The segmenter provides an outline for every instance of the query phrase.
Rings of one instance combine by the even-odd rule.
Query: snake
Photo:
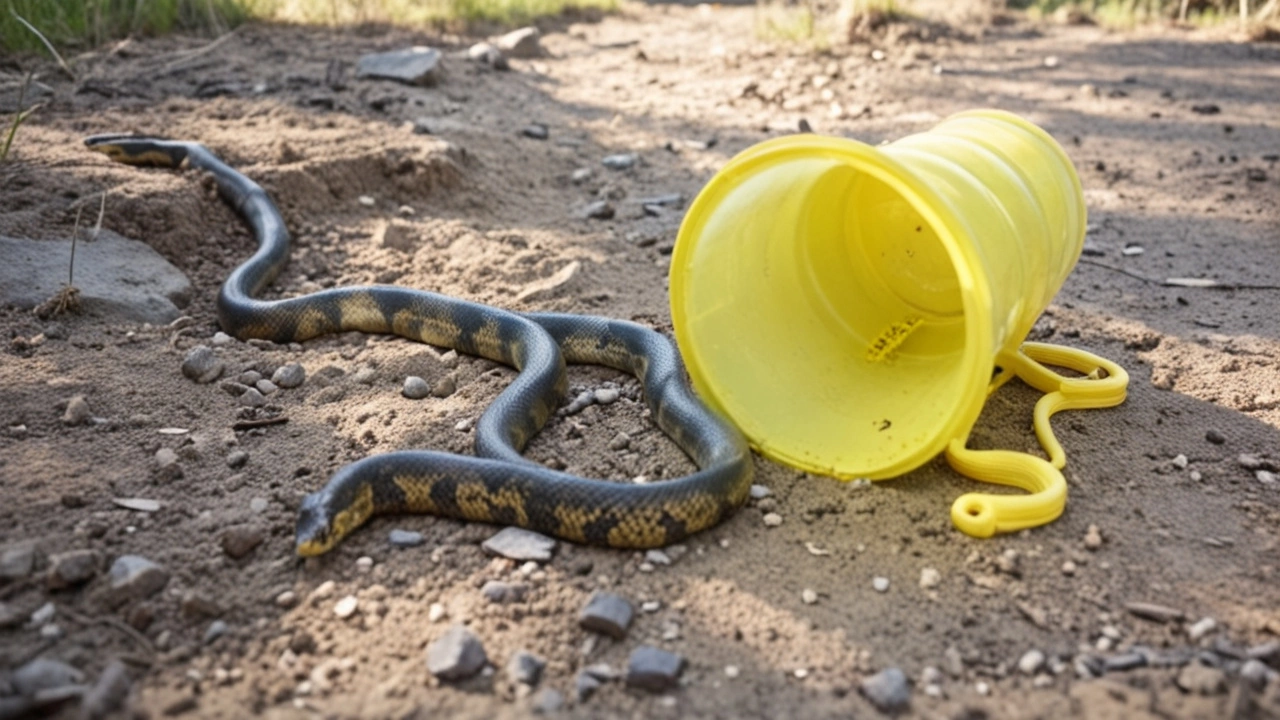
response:
[[[334,287],[295,297],[268,300],[258,297],[288,262],[289,234],[284,219],[264,189],[197,142],[108,133],[86,138],[87,147],[125,165],[206,171],[214,178],[220,197],[238,214],[254,235],[258,250],[226,276],[215,303],[219,326],[232,337],[290,343],[346,331],[394,335],[505,364],[519,373],[475,422],[473,456],[414,448],[370,455],[339,468],[319,491],[304,496],[298,508],[295,549],[300,557],[325,554],[374,515],[417,513],[523,528],[579,544],[638,549],[665,547],[721,523],[737,511],[749,496],[754,469],[749,447],[739,430],[709,408],[690,389],[678,349],[666,335],[638,323],[595,316],[537,312],[521,313],[415,288],[387,285]],[[581,477],[544,466],[523,456],[523,449],[558,409],[567,389],[566,363],[603,365],[631,374],[638,380],[653,421],[698,467],[682,477],[646,483],[627,483]]]

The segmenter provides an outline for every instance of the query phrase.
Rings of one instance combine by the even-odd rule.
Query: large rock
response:
[[[359,58],[357,69],[357,77],[364,78],[387,79],[415,85],[431,85],[437,82],[441,55],[439,51],[425,46],[415,46],[410,48],[389,52],[368,54]]]
[[[80,308],[86,313],[117,320],[166,324],[180,316],[179,309],[190,301],[193,286],[184,274],[144,243],[102,229],[96,241],[77,241],[73,283],[80,291]],[[0,237],[0,303],[30,309],[48,300],[61,289],[67,280],[71,248],[71,240],[49,240],[41,241]]]

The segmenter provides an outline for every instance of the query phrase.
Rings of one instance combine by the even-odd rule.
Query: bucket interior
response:
[[[965,300],[961,277],[977,269],[957,267],[951,236],[919,210],[920,198],[911,197],[854,160],[807,154],[786,158],[709,186],[686,218],[673,265],[673,308],[681,349],[699,392],[726,413],[764,454],[803,468],[839,477],[889,477],[914,468],[943,449],[961,416],[970,414],[975,380],[983,386],[991,368],[976,369],[979,357],[991,361],[991,349],[966,348]]]

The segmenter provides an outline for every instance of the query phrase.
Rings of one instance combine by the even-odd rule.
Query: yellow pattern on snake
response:
[[[423,450],[398,451],[367,457],[337,470],[322,490],[306,496],[300,506],[296,537],[296,552],[307,556],[325,553],[374,514],[417,512],[528,528],[576,542],[626,548],[661,547],[720,523],[738,509],[748,498],[753,471],[748,445],[738,431],[703,405],[689,390],[678,352],[667,337],[634,323],[598,317],[542,313],[517,313],[416,289],[392,286],[345,287],[279,300],[255,299],[287,262],[289,237],[282,217],[264,190],[199,144],[121,135],[100,135],[85,140],[88,147],[124,164],[173,168],[187,166],[212,173],[221,195],[243,218],[260,244],[255,254],[230,273],[221,288],[217,304],[220,326],[233,337],[293,342],[347,330],[393,334],[502,362],[520,371],[475,425],[475,457]],[[654,420],[696,463],[698,471],[680,478],[645,484],[626,484],[587,479],[548,469],[521,456],[523,448],[557,408],[566,388],[565,362],[608,365],[638,377]]]

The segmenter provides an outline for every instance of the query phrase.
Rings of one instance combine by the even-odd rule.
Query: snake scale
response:
[[[705,407],[690,391],[677,349],[667,337],[635,323],[599,317],[542,313],[517,313],[421,290],[392,286],[341,287],[274,301],[256,298],[288,261],[289,237],[283,218],[262,187],[222,161],[201,144],[127,135],[98,135],[85,140],[88,147],[129,165],[203,169],[214,177],[221,197],[243,218],[258,242],[257,252],[228,275],[217,298],[217,314],[223,330],[236,338],[293,342],[344,331],[388,333],[500,362],[520,372],[482,415],[475,428],[475,457],[417,449],[371,455],[339,469],[322,489],[302,499],[297,523],[296,552],[304,556],[324,554],[374,514],[427,513],[473,521],[519,526],[575,542],[619,548],[661,547],[718,524],[738,509],[748,498],[754,466],[741,433]],[[558,407],[567,385],[565,362],[611,366],[639,378],[654,421],[699,467],[693,474],[663,482],[628,484],[588,479],[549,469],[522,456],[522,450]]]

